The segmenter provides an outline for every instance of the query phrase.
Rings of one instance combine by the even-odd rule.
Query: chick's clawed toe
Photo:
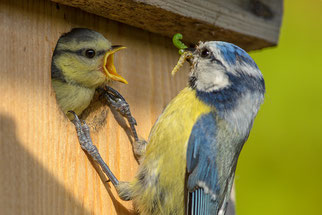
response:
[[[129,105],[121,94],[117,91],[111,87],[107,86],[104,87],[106,88],[99,88],[98,90],[101,94],[106,100],[109,106],[113,107],[116,111],[118,111],[121,115],[127,119],[129,124],[135,141],[139,140],[135,127],[137,123],[134,117],[132,116]]]

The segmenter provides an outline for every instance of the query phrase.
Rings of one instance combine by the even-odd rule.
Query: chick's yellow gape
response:
[[[79,116],[88,106],[93,98],[96,89],[105,83],[112,80],[127,83],[125,79],[116,72],[114,64],[114,53],[126,47],[120,46],[112,46],[110,42],[107,39],[97,32],[88,29],[80,28],[74,28],[69,32],[61,36],[58,41],[52,59],[52,71],[51,75],[52,79],[52,85],[56,93],[56,97],[59,105],[63,111],[70,119],[74,118],[73,114],[67,112],[70,111],[74,111]]]

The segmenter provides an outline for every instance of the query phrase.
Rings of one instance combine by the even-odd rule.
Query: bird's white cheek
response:
[[[205,92],[209,92],[227,87],[230,83],[229,82],[228,76],[226,75],[221,71],[217,70],[214,70],[210,72],[205,72],[205,71],[198,73],[197,81],[196,83],[197,89]]]

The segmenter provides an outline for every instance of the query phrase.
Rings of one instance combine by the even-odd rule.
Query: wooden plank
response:
[[[253,50],[276,45],[278,42],[283,10],[283,0],[178,0],[174,1],[170,0],[92,0],[51,0],[59,3],[69,5],[114,20],[134,26],[148,31],[166,36],[171,37],[178,32],[182,33],[186,42],[194,44],[199,41],[216,40],[228,41],[234,43],[247,50]]]
[[[170,73],[178,58],[177,49],[172,46],[171,41],[167,38],[93,15],[77,9],[64,6],[57,7],[52,1],[28,0],[1,0],[0,5],[0,66],[0,152],[1,156],[0,169],[0,214],[12,215],[17,214],[33,215],[38,214],[54,215],[59,214],[73,215],[88,214],[131,214],[132,203],[119,200],[113,187],[101,179],[78,144],[74,126],[59,110],[51,84],[50,72],[51,58],[56,42],[60,35],[74,27],[86,27],[101,32],[114,44],[121,44],[129,47],[117,54],[115,63],[119,73],[129,81],[129,85],[113,84],[127,99],[138,122],[138,132],[142,137],[147,138],[150,128],[167,103],[186,85],[187,73],[182,71],[173,78]],[[132,152],[132,148],[125,130],[118,123],[108,107],[100,105],[88,118],[92,125],[92,138],[105,160],[120,180],[131,180],[136,173],[137,165]],[[93,120],[94,116],[103,116],[105,110],[106,120],[99,125]]]

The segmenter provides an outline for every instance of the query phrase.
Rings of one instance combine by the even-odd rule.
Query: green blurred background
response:
[[[257,117],[249,139],[242,152],[239,160],[236,177],[237,215],[271,215],[322,214],[322,0],[286,0],[284,4],[284,16],[281,30],[280,41],[277,47],[250,53],[264,74],[267,90],[266,99]]]

